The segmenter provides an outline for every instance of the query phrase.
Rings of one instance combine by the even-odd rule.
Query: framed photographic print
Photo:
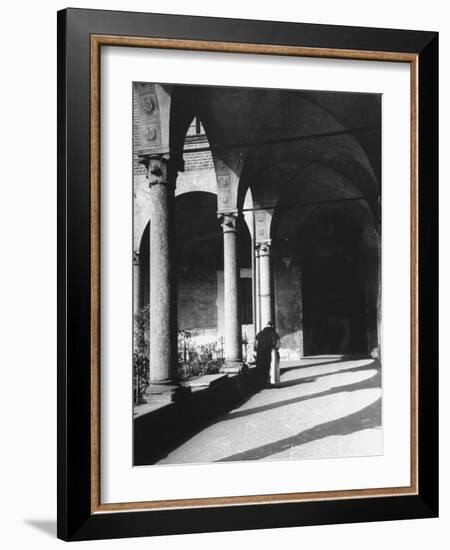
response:
[[[430,517],[438,515],[437,229],[438,37],[434,32],[380,29],[73,9],[58,12],[58,264],[59,268],[58,431],[58,537],[75,540]]]

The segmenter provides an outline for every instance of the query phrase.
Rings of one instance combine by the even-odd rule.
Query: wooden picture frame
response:
[[[438,515],[438,323],[437,256],[438,134],[438,34],[433,32],[365,28],[78,9],[67,9],[58,13],[58,537],[67,540],[78,540],[310,525],[433,517]],[[407,63],[411,70],[411,446],[411,483],[409,487],[223,497],[105,504],[100,499],[100,217],[100,51],[103,46],[147,48],[338,59],[354,59]]]

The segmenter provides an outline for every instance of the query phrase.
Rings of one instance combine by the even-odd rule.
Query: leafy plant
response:
[[[133,373],[133,382],[134,398],[136,403],[140,403],[143,399],[143,395],[149,384],[150,370],[149,360],[150,338],[149,322],[150,318],[150,307],[147,305],[137,312],[134,317],[135,322],[134,331]]]
[[[149,305],[146,305],[137,312],[134,317],[135,321],[134,344],[134,348],[137,352],[148,355],[149,351],[150,341],[150,310]]]
[[[184,380],[206,374],[218,373],[223,363],[223,350],[219,342],[213,341],[200,343],[190,331],[178,331],[178,353],[179,379]],[[147,304],[134,315],[134,341],[133,364],[133,383],[135,403],[142,403],[145,392],[150,382],[150,364],[149,360],[150,340],[150,308]]]
[[[180,366],[180,378],[184,380],[197,376],[208,374],[214,374],[218,372],[223,363],[222,355],[222,351],[218,343],[214,341],[200,344],[191,335],[188,331],[180,331],[178,335],[178,362]]]
[[[149,360],[148,356],[142,354],[135,351],[133,354],[133,381],[135,401],[137,403],[141,403],[143,400],[143,395],[149,384]]]

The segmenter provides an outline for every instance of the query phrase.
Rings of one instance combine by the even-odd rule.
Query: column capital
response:
[[[267,239],[269,240],[260,241],[255,243],[255,247],[260,256],[269,255],[270,255],[271,239]]]
[[[152,154],[139,155],[139,162],[145,166],[147,172],[146,176],[149,182],[149,187],[159,184],[166,185],[172,185],[175,187],[177,175],[179,171],[184,171],[184,160],[180,157],[172,157],[167,153],[152,153]]]
[[[220,221],[222,228],[224,233],[232,232],[236,232],[237,228],[238,211],[234,211],[232,212],[218,212],[217,216]]]

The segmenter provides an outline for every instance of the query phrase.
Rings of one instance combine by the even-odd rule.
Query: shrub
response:
[[[148,304],[134,315],[135,324],[134,329],[134,341],[133,364],[133,383],[134,399],[135,403],[140,403],[143,399],[143,395],[149,384],[149,376],[150,372],[149,357],[150,338],[149,333],[149,314],[150,310]]]
[[[178,353],[179,379],[184,380],[200,375],[218,373],[223,363],[223,350],[219,342],[213,341],[208,342],[200,341],[188,331],[178,331]],[[135,403],[142,403],[144,394],[150,382],[150,366],[149,361],[150,339],[150,309],[147,304],[134,315],[134,340],[133,363],[133,386]]]
[[[134,350],[142,354],[148,355],[149,351],[150,342],[149,338],[150,326],[150,310],[149,305],[146,305],[137,312],[134,317],[135,322],[134,337]]]
[[[178,335],[178,361],[180,368],[180,378],[184,380],[197,376],[208,374],[213,374],[218,373],[223,362],[222,357],[222,352],[220,347],[216,341],[200,343],[187,331],[180,331]]]
[[[141,403],[143,400],[143,395],[149,384],[149,360],[148,355],[144,355],[135,351],[133,354],[133,378],[134,398],[136,403]]]

